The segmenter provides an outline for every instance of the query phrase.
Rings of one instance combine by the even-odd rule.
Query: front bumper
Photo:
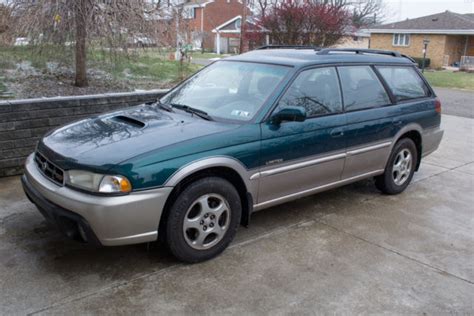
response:
[[[23,189],[29,200],[36,205],[41,214],[47,219],[47,221],[56,226],[63,234],[72,239],[99,246],[102,245],[86,220],[81,216],[54,204],[44,198],[31,184],[24,174],[21,178]]]
[[[22,181],[25,192],[32,202],[37,205],[42,214],[51,222],[55,223],[63,232],[70,237],[78,239],[87,239],[89,243],[111,246],[131,244],[153,241],[157,239],[159,222],[166,201],[173,188],[167,187],[137,192],[122,196],[98,196],[77,191],[54,183],[41,174],[33,160],[33,154],[26,161],[24,177],[23,175]]]

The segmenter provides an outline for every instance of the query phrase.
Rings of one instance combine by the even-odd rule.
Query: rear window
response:
[[[382,66],[377,68],[384,79],[386,81],[397,101],[401,101],[429,96],[429,89],[416,71],[411,67]]]
[[[374,71],[370,66],[347,66],[338,68],[342,85],[345,111],[352,111],[383,106],[391,103],[389,97]]]

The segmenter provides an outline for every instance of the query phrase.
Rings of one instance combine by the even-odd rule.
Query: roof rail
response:
[[[407,55],[403,54],[401,54],[401,56],[410,60],[411,62],[416,64],[417,63],[415,59]]]
[[[356,54],[376,54],[389,56],[396,57],[400,57],[409,59],[411,62],[416,63],[414,59],[406,55],[400,53],[396,51],[383,50],[369,49],[347,48],[339,48],[341,49],[333,48],[326,48],[318,51],[317,52],[318,55],[327,55],[331,53],[332,52],[352,52]]]
[[[320,47],[308,45],[266,45],[256,48],[256,50],[275,49],[308,49],[319,50],[320,48]]]

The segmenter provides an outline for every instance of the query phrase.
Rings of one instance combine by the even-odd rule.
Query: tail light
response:
[[[435,101],[435,111],[440,114],[441,114],[442,111],[441,102],[439,98],[436,98]]]

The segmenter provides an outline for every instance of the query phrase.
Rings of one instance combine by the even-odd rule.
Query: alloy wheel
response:
[[[183,223],[183,231],[185,239],[188,245],[193,248],[199,250],[209,249],[218,243],[224,236],[229,227],[231,215],[231,210],[226,199],[220,195],[216,194],[207,194],[200,197],[193,202],[187,211]]]
[[[404,148],[397,155],[394,161],[392,169],[392,175],[394,183],[399,186],[403,185],[407,181],[410,176],[411,171],[412,167],[412,154],[408,149]]]

